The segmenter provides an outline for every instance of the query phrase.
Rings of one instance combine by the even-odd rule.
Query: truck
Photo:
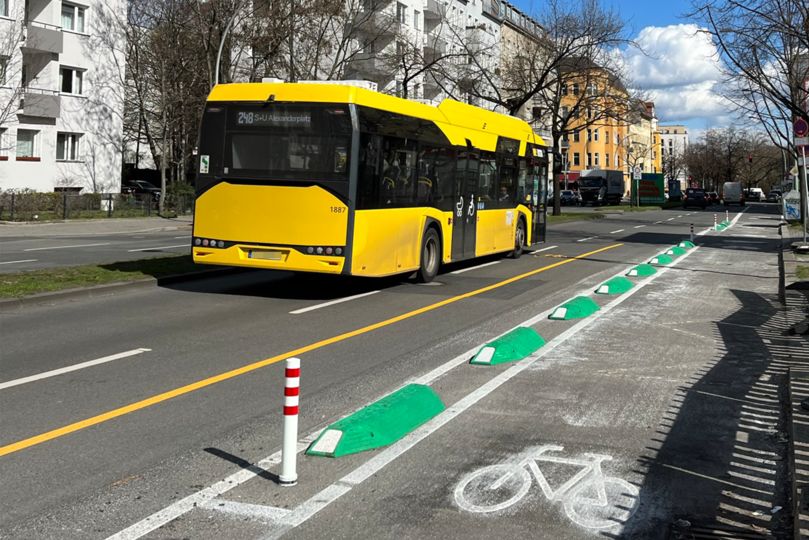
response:
[[[607,203],[614,205],[619,204],[624,194],[625,188],[623,172],[616,170],[594,169],[592,170],[583,170],[579,179],[579,189],[581,197],[581,205],[591,203],[595,206]]]
[[[741,206],[745,206],[745,197],[741,182],[724,182],[722,190],[722,197],[723,203],[726,207],[732,204],[737,204]]]

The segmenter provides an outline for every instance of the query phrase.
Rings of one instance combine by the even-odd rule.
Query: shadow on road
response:
[[[605,534],[611,537],[703,538],[726,537],[738,538],[791,537],[792,528],[788,493],[786,421],[784,407],[788,350],[785,346],[783,314],[775,296],[768,298],[748,291],[733,290],[739,306],[733,314],[715,323],[714,336],[722,355],[711,360],[676,394],[635,472],[641,475],[639,508],[620,535]]]

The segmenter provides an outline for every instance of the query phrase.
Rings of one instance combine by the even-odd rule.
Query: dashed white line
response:
[[[182,236],[178,236],[172,237],[175,239],[181,239],[190,238],[190,235],[184,235]]]
[[[49,371],[26,377],[0,383],[0,390],[59,375],[102,364],[120,359],[129,357],[151,351],[151,349],[145,348],[140,348],[123,352],[93,360]]]
[[[186,244],[167,246],[160,246],[144,248],[134,249],[128,250],[128,252],[138,252],[155,250],[170,249],[178,248],[183,247],[190,247],[190,244],[186,243]]]
[[[671,221],[675,219],[676,218],[669,218],[665,221]]]
[[[611,231],[610,234],[616,234],[624,231],[626,229],[617,229],[619,230]]]
[[[57,246],[34,248],[29,248],[22,251],[26,251],[24,252],[37,251],[49,250],[58,249],[65,249],[87,247],[92,247],[109,245],[112,244],[108,242],[106,243],[80,244],[80,245]]]
[[[27,260],[22,260],[10,261],[0,262],[0,265],[9,264],[14,264],[31,262],[35,262],[38,260],[36,259],[25,259]]]
[[[289,312],[291,314],[300,314],[341,303],[364,297],[379,293],[379,289],[374,291],[372,291],[351,296],[342,298],[308,307]]]
[[[657,221],[653,224],[661,224],[663,223],[662,220],[661,221]]]
[[[598,238],[595,236],[591,237],[588,237],[577,240],[577,242],[582,242],[593,239]]]
[[[458,270],[449,273],[452,274],[459,274],[470,271],[500,263],[500,261],[494,261],[492,262],[486,263],[471,267]]]
[[[535,250],[534,249],[533,254],[535,254],[547,251],[558,248],[557,244],[553,246],[549,246],[541,249]]]
[[[681,218],[684,216],[682,215],[678,215],[677,218]]]
[[[639,226],[634,226],[635,229],[637,229],[645,227],[647,225],[637,225]]]

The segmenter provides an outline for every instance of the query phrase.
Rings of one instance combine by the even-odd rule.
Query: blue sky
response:
[[[712,127],[724,127],[733,121],[726,102],[721,96],[721,73],[716,60],[716,49],[708,37],[700,33],[697,22],[684,18],[692,8],[690,0],[669,0],[665,2],[651,2],[647,0],[601,0],[603,5],[614,9],[626,22],[629,37],[641,44],[646,54],[633,50],[624,51],[624,57],[632,86],[639,89],[656,104],[658,117],[661,123],[685,124],[693,135],[697,136]],[[539,16],[545,0],[510,0],[528,13]]]

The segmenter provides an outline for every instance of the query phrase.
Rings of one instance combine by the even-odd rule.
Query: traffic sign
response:
[[[793,126],[794,136],[797,138],[806,138],[809,133],[809,124],[805,119],[801,118],[794,119]]]
[[[794,143],[797,148],[804,147],[809,147],[809,137],[803,136],[805,137],[795,137],[794,142]]]
[[[642,171],[641,167],[637,166],[636,165],[633,169],[633,180],[638,180],[642,179]]]

